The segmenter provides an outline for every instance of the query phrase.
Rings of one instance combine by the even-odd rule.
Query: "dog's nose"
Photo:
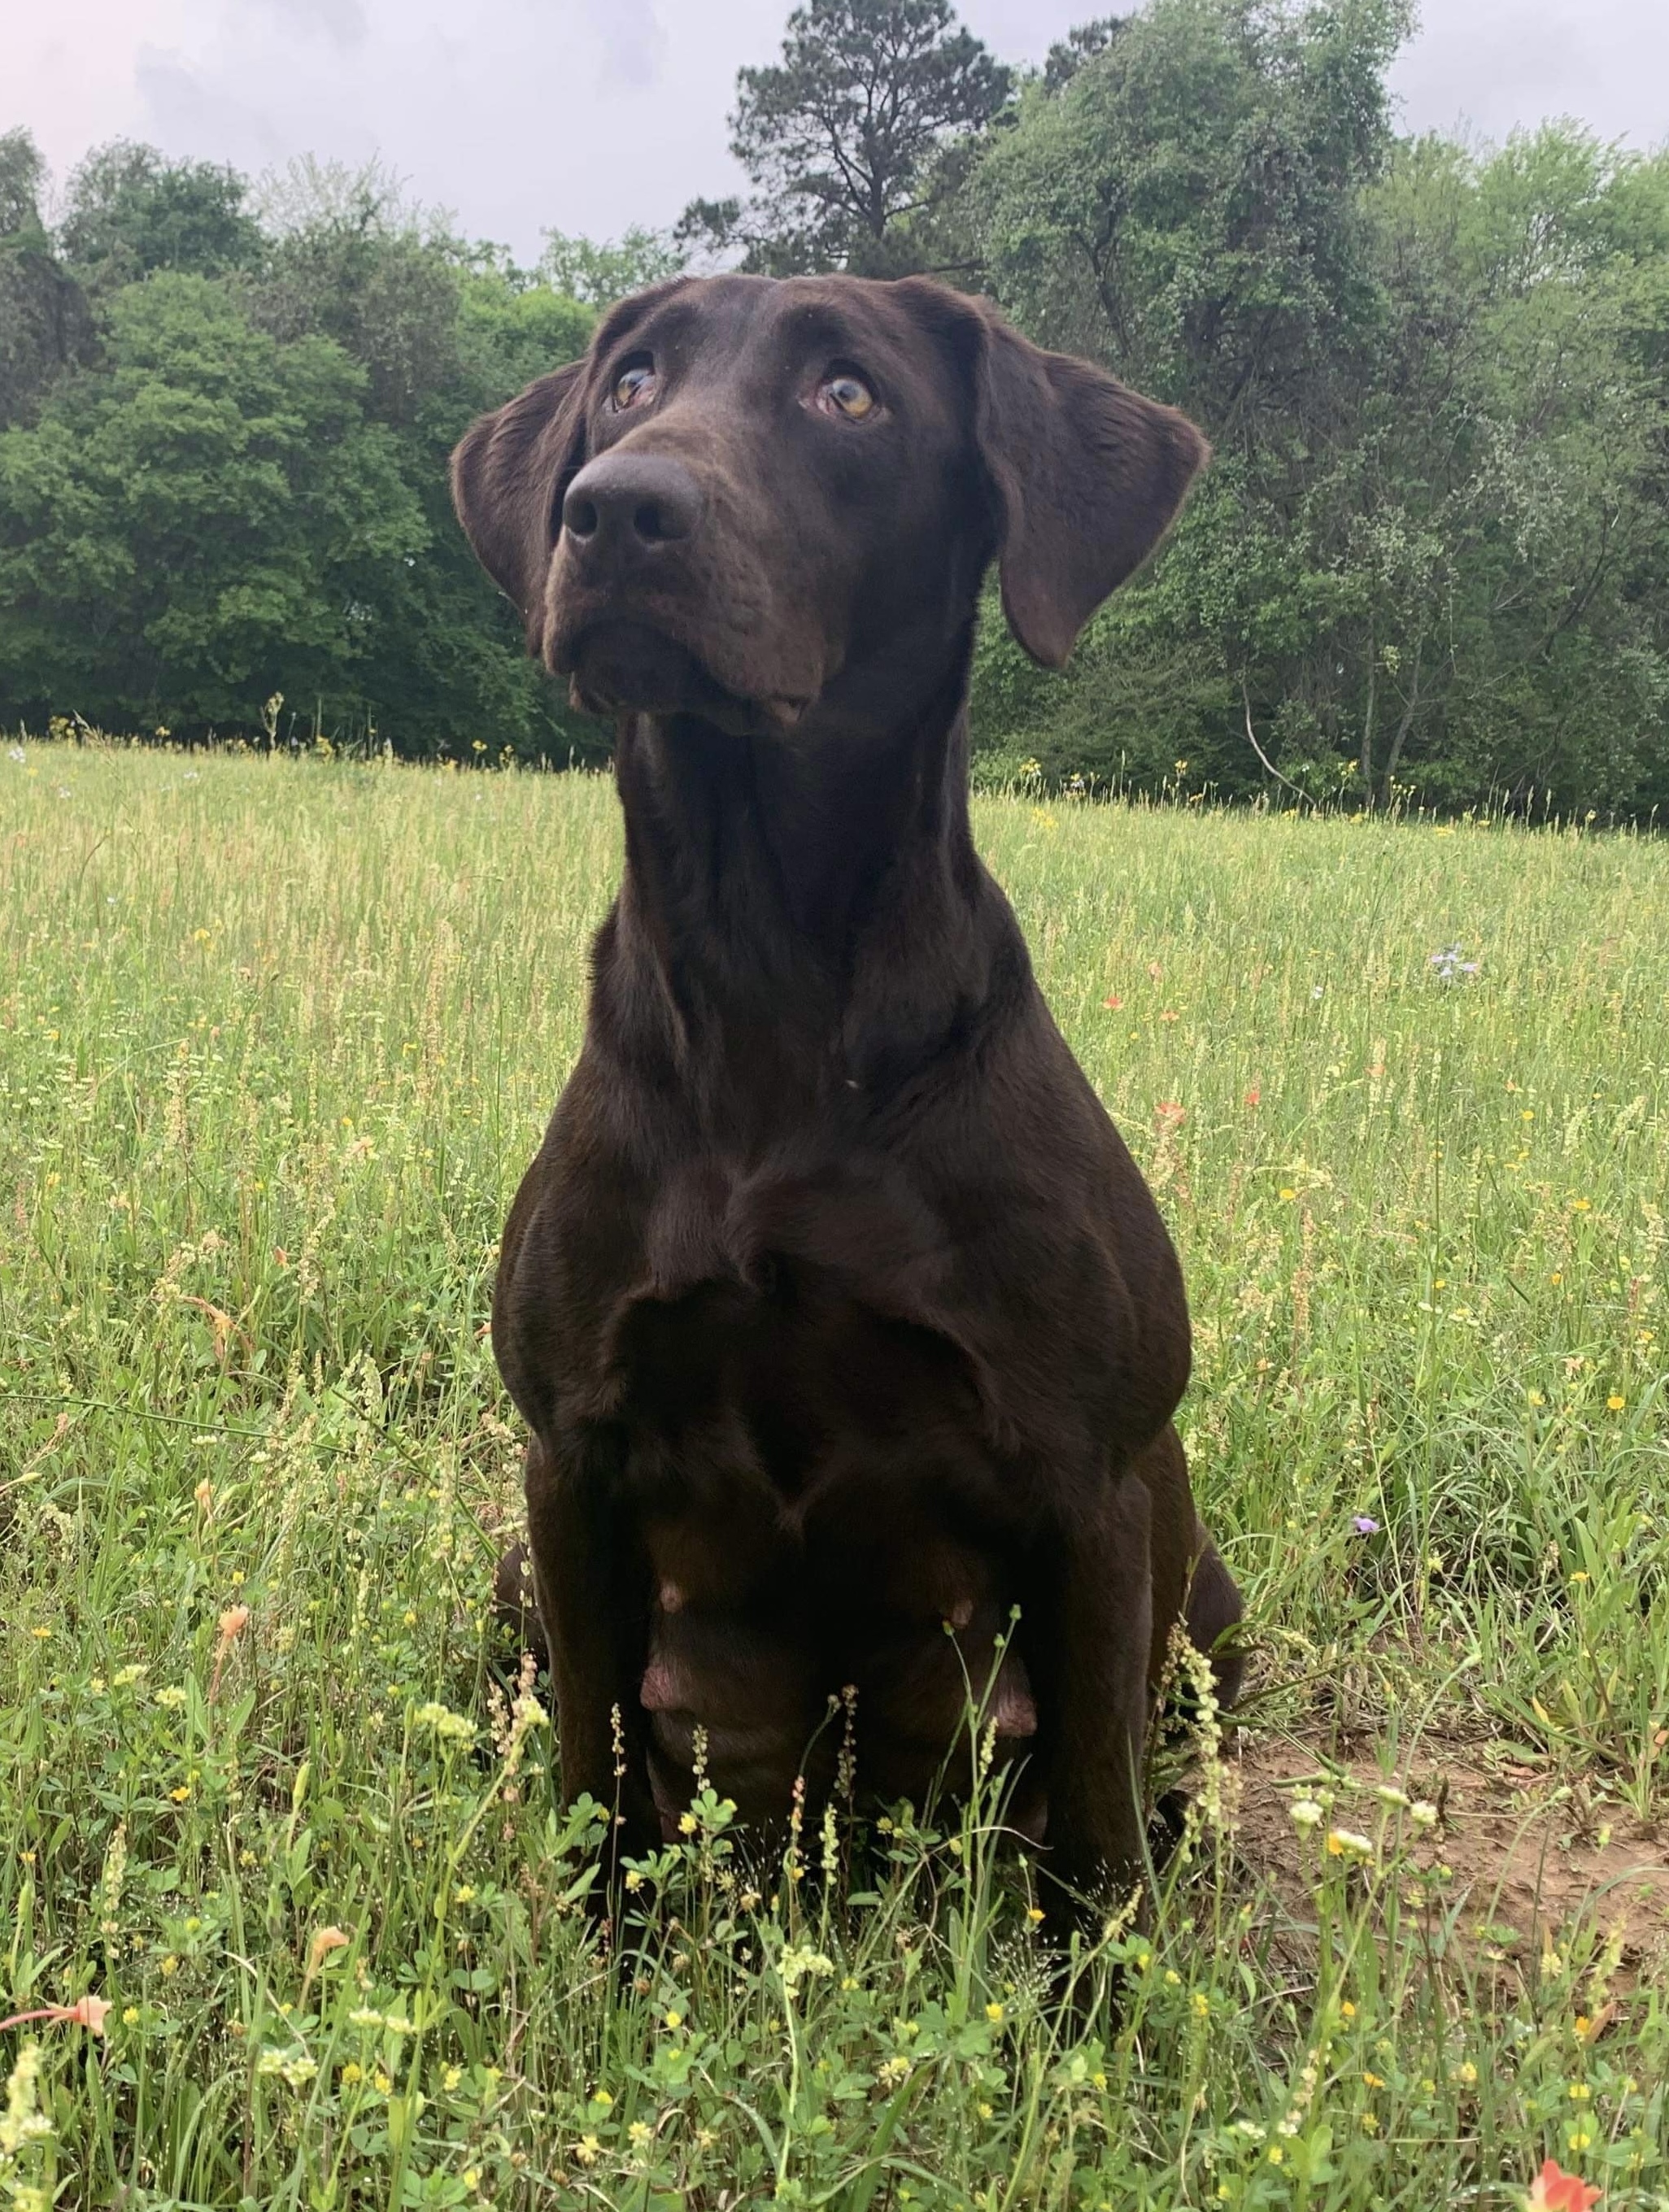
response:
[[[682,463],[666,456],[622,453],[601,456],[579,471],[567,491],[563,507],[563,531],[588,552],[638,554],[692,536],[700,517],[704,500],[696,478]]]

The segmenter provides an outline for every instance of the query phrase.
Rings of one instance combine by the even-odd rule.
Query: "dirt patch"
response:
[[[1317,1844],[1294,1823],[1290,1809],[1303,1784],[1348,1776],[1361,1791],[1341,1790],[1327,1818],[1339,1827],[1372,1832],[1384,1808],[1370,1793],[1386,1781],[1441,1809],[1439,1824],[1422,1836],[1415,1855],[1422,1865],[1439,1860],[1453,1870],[1447,1899],[1461,1899],[1459,1932],[1494,1956],[1533,1954],[1581,1922],[1605,1935],[1621,1931],[1623,1969],[1636,1972],[1669,1960],[1669,1838],[1614,1805],[1588,1806],[1553,1777],[1489,1759],[1486,1748],[1425,1744],[1406,1767],[1388,1776],[1373,1757],[1349,1750],[1319,1759],[1315,1747],[1293,1739],[1243,1739],[1230,1758],[1240,1785],[1238,1845],[1249,1867],[1273,1881],[1279,1894],[1304,1918]]]

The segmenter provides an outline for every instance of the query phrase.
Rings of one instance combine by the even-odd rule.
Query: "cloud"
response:
[[[506,240],[522,259],[536,258],[543,225],[612,237],[629,224],[667,225],[693,195],[721,196],[742,184],[726,146],[738,67],[775,57],[792,0],[0,0],[7,16],[0,128],[31,126],[61,176],[92,146],[119,134],[149,139],[168,154],[229,161],[252,173],[307,153],[356,166],[379,155],[423,202],[452,208],[466,233]],[[1669,134],[1669,8],[1663,0],[1425,0],[1423,29],[1392,72],[1410,128],[1449,128],[1463,117],[1492,137],[1547,114],[1576,112],[1600,132],[1649,145]],[[967,26],[1004,59],[1039,61],[1071,23],[1121,0],[958,0]]]
[[[161,146],[164,151],[228,161],[245,172],[260,169],[282,159],[286,150],[283,131],[261,107],[233,94],[224,82],[204,74],[180,52],[142,46],[133,61],[133,78],[140,109],[133,134]]]
[[[655,0],[582,0],[583,12],[602,47],[603,79],[636,88],[648,88],[657,81],[667,43],[656,15]]]
[[[258,0],[258,3],[282,19],[289,19],[303,29],[320,29],[338,45],[346,46],[360,44],[367,35],[368,20],[362,0]]]

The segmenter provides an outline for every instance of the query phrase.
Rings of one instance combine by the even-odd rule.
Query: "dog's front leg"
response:
[[[1124,1899],[1143,1878],[1144,1822],[1142,1796],[1152,1620],[1148,1495],[1140,1480],[1105,1477],[1093,1496],[1075,1499],[1038,1552],[1022,1603],[1020,1638],[1038,1693],[1048,1805],[1045,1846],[1040,1857],[1054,1898],[1051,1919],[1063,1926],[1083,1917],[1083,1905]]]
[[[649,1785],[639,1686],[648,1637],[643,1573],[620,1511],[618,1488],[619,1452],[607,1431],[588,1432],[564,1451],[536,1438],[528,1445],[526,1487],[535,1598],[548,1646],[564,1806],[587,1793],[610,1811],[612,1823],[605,1856],[611,1884],[620,1857],[649,1852],[658,1846],[659,1829]]]

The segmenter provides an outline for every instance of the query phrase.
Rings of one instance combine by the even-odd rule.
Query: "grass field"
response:
[[[801,1868],[751,1866],[708,1803],[685,1844],[640,1872],[630,1967],[603,1965],[580,1904],[596,1821],[551,1811],[549,1729],[489,1690],[488,1573],[518,1504],[518,1435],[482,1334],[502,1214],[580,1039],[588,933],[607,902],[618,842],[608,781],[29,746],[0,772],[0,2010],[104,2001],[103,2033],[49,2019],[0,2034],[0,2204],[83,2206],[926,2207],[1515,2207],[1545,2154],[1605,2189],[1604,2209],[1669,2206],[1668,1806],[1669,875],[1663,844],[1590,835],[981,800],[978,835],[1018,908],[1057,1014],[1160,1193],[1189,1271],[1198,1362],[1184,1419],[1201,1498],[1256,1614],[1258,1684],[1238,1740],[1202,1746],[1198,1832],[1147,1930],[1114,1922],[1064,1970],[1041,1952],[1022,1869],[993,1850],[989,1819],[892,1828],[873,1887],[842,1883],[845,1833],[806,1836]]]

